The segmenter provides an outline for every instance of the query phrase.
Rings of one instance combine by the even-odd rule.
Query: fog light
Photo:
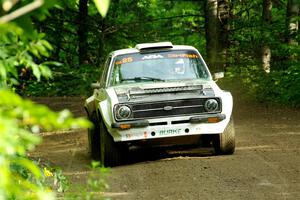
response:
[[[131,125],[129,124],[121,124],[120,127],[120,129],[130,129],[131,127]]]
[[[220,118],[216,117],[211,117],[207,119],[207,122],[210,123],[216,123],[221,121]]]

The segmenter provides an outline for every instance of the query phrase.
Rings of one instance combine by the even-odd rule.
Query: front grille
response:
[[[128,104],[131,108],[133,113],[129,120],[144,119],[159,118],[163,117],[176,116],[190,115],[201,114],[205,114],[209,113],[205,110],[204,105],[207,98],[199,98],[195,99],[186,99],[167,101],[161,102],[163,101],[152,102],[134,103]],[[217,113],[221,112],[221,102],[220,98],[212,98],[217,100],[219,104],[219,106],[217,110],[212,113]]]

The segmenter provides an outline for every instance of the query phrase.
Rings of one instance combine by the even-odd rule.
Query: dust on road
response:
[[[145,150],[130,153],[132,160],[126,165],[111,168],[108,182],[110,189],[105,192],[105,196],[115,199],[127,200],[132,199],[162,199],[169,200],[180,199],[184,200],[207,199],[291,199],[289,200],[300,199],[300,110],[275,106],[266,106],[244,98],[242,93],[238,91],[233,93],[235,101],[234,114],[236,133],[236,154],[229,156],[213,156],[213,149],[194,149],[181,151],[175,150]],[[87,135],[86,130],[46,133],[43,134],[43,143],[31,154],[35,157],[39,157],[49,162],[54,166],[60,166],[73,183],[84,184],[89,171],[88,165],[91,161],[87,152]],[[83,98],[67,98],[61,97],[59,98],[37,98],[36,101],[46,104],[57,111],[67,107],[78,116],[85,115],[83,108]]]

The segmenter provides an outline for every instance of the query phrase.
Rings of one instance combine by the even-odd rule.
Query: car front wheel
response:
[[[213,140],[213,144],[215,151],[216,154],[221,155],[229,155],[234,153],[235,149],[235,131],[233,119],[231,119],[224,131],[223,133],[219,134],[214,136]]]
[[[114,142],[113,138],[109,133],[103,121],[101,119],[100,126],[100,148],[101,153],[100,158],[101,164],[105,166],[105,167],[109,167],[119,165],[123,161],[126,150],[127,149],[123,146]]]
[[[94,127],[89,128],[88,131],[89,150],[89,151],[91,155],[92,159],[96,160],[100,160],[100,136],[99,123],[97,119],[96,113],[93,113],[91,117],[88,119],[92,122],[93,126]]]

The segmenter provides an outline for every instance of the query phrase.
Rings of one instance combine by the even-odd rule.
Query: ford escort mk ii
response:
[[[233,101],[231,93],[220,89],[211,75],[208,68],[199,52],[193,46],[175,45],[169,42],[160,43],[151,43],[139,44],[134,48],[119,50],[110,53],[103,69],[102,76],[99,82],[92,84],[94,94],[85,101],[85,109],[89,119],[94,125],[88,132],[90,150],[93,158],[98,159],[106,166],[118,165],[125,156],[129,148],[134,146],[143,147],[182,145],[196,145],[200,146],[213,145],[216,154],[233,154],[235,147],[234,127],[231,115],[232,115]]]

